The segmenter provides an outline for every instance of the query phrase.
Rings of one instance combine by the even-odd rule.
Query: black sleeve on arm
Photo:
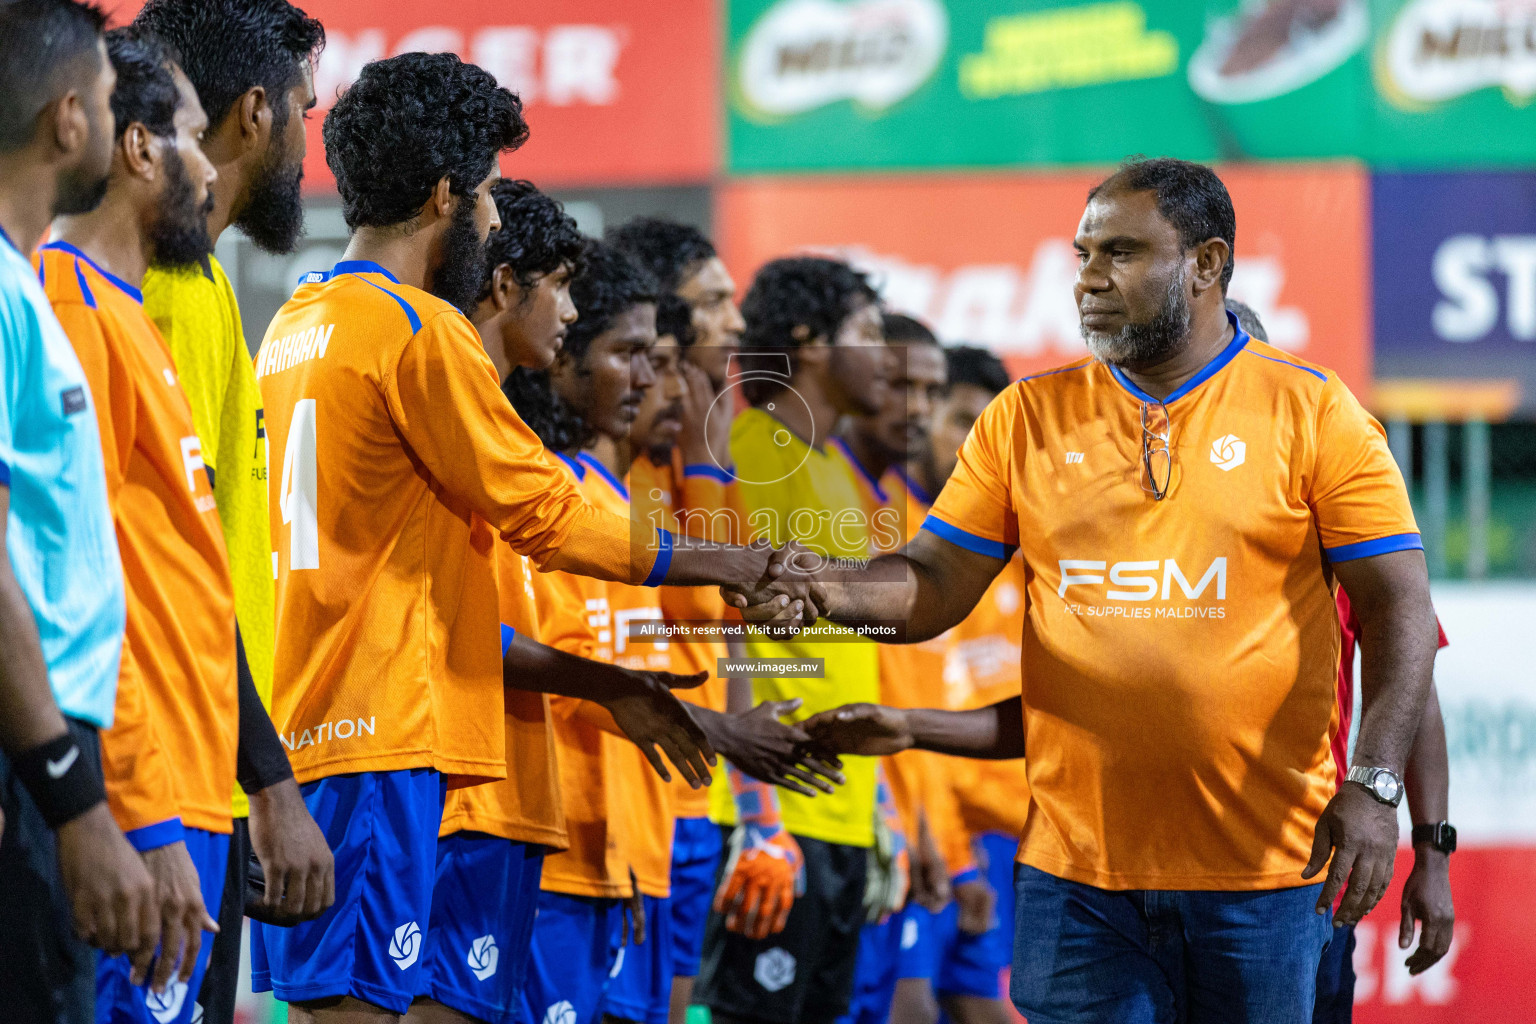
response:
[[[239,699],[239,731],[237,755],[237,778],[242,790],[249,795],[292,777],[293,773],[277,732],[261,700],[249,667],[243,644],[237,628],[237,664]]]

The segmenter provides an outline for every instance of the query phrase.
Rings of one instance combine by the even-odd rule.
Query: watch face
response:
[[[1400,785],[1394,776],[1386,772],[1378,772],[1372,782],[1372,788],[1379,799],[1386,802],[1392,802],[1396,800]]]

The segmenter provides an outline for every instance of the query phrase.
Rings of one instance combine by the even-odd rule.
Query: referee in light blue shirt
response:
[[[154,953],[160,929],[153,885],[141,860],[118,831],[105,800],[96,730],[111,724],[125,623],[124,584],[108,497],[96,415],[81,367],[21,249],[41,237],[53,215],[83,212],[99,202],[111,160],[114,124],[110,101],[114,78],[101,37],[103,14],[74,0],[8,0],[0,5],[0,518],[4,555],[0,560],[0,897],[0,1004],[6,1024],[71,1024],[93,1020],[95,956],[82,939],[112,953],[129,952],[141,976]]]

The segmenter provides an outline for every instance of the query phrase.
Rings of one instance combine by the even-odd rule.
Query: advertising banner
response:
[[[449,51],[483,67],[522,98],[531,130],[530,141],[504,161],[504,173],[549,185],[597,185],[707,182],[718,167],[719,133],[718,10],[714,0],[671,0],[664,4],[637,5],[617,0],[551,0],[547,3],[514,5],[475,0],[446,3],[424,0],[360,3],[349,0],[298,0],[298,5],[323,23],[328,38],[314,80],[319,104],[309,123],[305,184],[311,190],[329,190],[331,179],[323,154],[320,124],[335,98],[369,61],[410,51]],[[128,21],[142,4],[134,1],[115,13],[116,22]]]
[[[1060,175],[996,175],[838,179],[759,179],[730,183],[721,190],[716,221],[726,261],[744,290],[757,267],[773,257],[811,250],[839,254],[872,273],[890,307],[925,319],[946,342],[992,346],[1020,376],[1069,362],[1085,355],[1073,294],[1077,262],[1072,242],[1088,191],[1103,174]],[[1371,377],[1367,270],[1367,175],[1355,166],[1338,165],[1221,169],[1237,211],[1236,263],[1230,294],[1258,310],[1273,343],[1307,360],[1331,367],[1359,394],[1367,388]]]
[[[1527,105],[1536,93],[1536,0],[952,0],[730,0],[728,18],[729,167],[737,171],[1106,163],[1137,153],[1203,160],[1353,156],[1374,162],[1442,165],[1527,162],[1536,157],[1536,117]]]
[[[1375,174],[1372,179],[1373,287],[1378,375],[1388,377],[1511,379],[1518,381],[1522,411],[1536,411],[1536,172],[1468,173],[1445,174]]]

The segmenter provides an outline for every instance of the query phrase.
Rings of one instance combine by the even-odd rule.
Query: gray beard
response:
[[[1128,323],[1114,333],[1093,330],[1080,324],[1081,333],[1091,355],[1100,362],[1116,366],[1145,367],[1157,365],[1172,355],[1182,344],[1189,331],[1191,318],[1189,306],[1184,289],[1187,275],[1182,269],[1171,281],[1161,309],[1151,320],[1140,323]]]

